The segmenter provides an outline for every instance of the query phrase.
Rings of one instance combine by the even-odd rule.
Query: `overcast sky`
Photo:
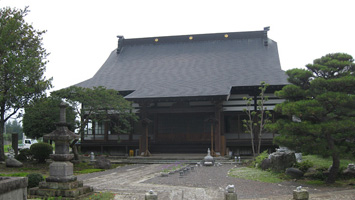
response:
[[[97,1],[81,0],[0,0],[0,7],[14,7],[23,9],[25,6],[29,6],[30,12],[25,20],[39,30],[48,30],[43,39],[44,46],[51,55],[48,58],[46,77],[53,77],[54,90],[67,87],[90,78],[94,75],[117,45],[117,35],[122,35],[126,38],[132,38],[179,35],[249,31],[263,30],[265,26],[270,26],[269,38],[277,42],[282,69],[301,68],[315,59],[330,53],[342,52],[347,53],[355,57],[355,0],[299,0],[295,1],[281,0],[270,1],[266,0],[255,1],[251,0],[236,1],[180,0],[175,1],[163,0],[143,0],[139,1],[131,0],[124,1],[118,0],[114,1],[104,0]]]

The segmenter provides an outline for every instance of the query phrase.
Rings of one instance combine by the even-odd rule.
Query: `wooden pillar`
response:
[[[211,140],[211,146],[210,155],[212,156],[216,156],[215,151],[216,141],[215,143],[216,136],[215,136],[217,120],[212,116],[206,120],[210,125],[211,129],[210,128]]]
[[[140,141],[140,154],[145,153],[142,155],[146,156],[150,156],[151,154],[149,151],[148,146],[149,146],[148,142],[149,130],[149,125],[152,121],[147,118],[147,112],[148,102],[143,102],[141,106],[141,121],[143,129],[144,129]]]
[[[158,137],[158,114],[155,113],[154,115],[153,124],[154,124],[153,126],[153,130],[154,140],[157,141]]]
[[[104,141],[108,141],[109,140],[108,137],[108,133],[109,129],[110,125],[109,127],[110,121],[109,120],[105,120],[104,123]]]
[[[145,130],[145,137],[144,135],[145,139],[144,139],[145,144],[144,147],[145,145],[144,152],[144,156],[151,156],[151,153],[149,151],[149,147],[148,149],[149,145],[148,143],[149,139],[148,140],[149,132],[149,125],[152,121],[147,118],[146,118],[142,120],[142,124]]]
[[[218,157],[219,154],[220,156],[221,154],[221,122],[222,124],[221,118],[222,102],[220,101],[215,103],[215,117],[216,121],[215,126],[214,143],[214,151]]]

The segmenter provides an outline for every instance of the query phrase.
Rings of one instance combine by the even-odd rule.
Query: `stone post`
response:
[[[307,190],[301,188],[303,187],[299,186],[296,190],[293,190],[293,199],[296,200],[308,200],[309,198],[309,194]]]
[[[226,188],[225,196],[225,200],[237,200],[237,194],[235,193],[235,189],[234,185],[228,185]]]
[[[14,150],[16,157],[18,154],[18,134],[17,133],[13,133],[12,136],[12,147]]]
[[[151,190],[145,194],[145,200],[157,200],[158,198],[157,192],[156,194],[153,190]]]

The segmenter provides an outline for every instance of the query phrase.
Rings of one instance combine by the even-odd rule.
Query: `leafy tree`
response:
[[[24,10],[5,8],[0,8],[0,94],[0,161],[5,160],[3,135],[5,122],[13,116],[30,101],[44,94],[44,91],[51,88],[51,79],[47,80],[43,76],[45,69],[47,55],[46,51],[42,46],[42,35],[46,32],[35,30],[32,26],[25,22],[24,18],[28,12],[27,6]]]
[[[266,90],[269,85],[264,82],[261,82],[261,86],[258,88],[260,89],[259,100],[257,100],[257,110],[253,110],[252,107],[253,100],[254,99],[250,98],[249,99],[245,97],[243,98],[246,102],[247,108],[243,111],[248,115],[248,119],[243,120],[243,125],[251,136],[251,140],[253,156],[255,156],[260,153],[261,147],[261,143],[262,135],[265,130],[265,125],[270,122],[269,118],[271,117],[271,113],[267,109],[265,105],[266,101],[268,101],[268,97],[266,96],[265,95]],[[257,146],[255,146],[255,141],[257,141]]]
[[[50,133],[56,129],[56,123],[58,123],[60,119],[60,108],[59,106],[61,102],[61,98],[48,97],[44,97],[31,102],[25,106],[25,113],[23,117],[23,128],[25,135],[32,138],[36,138],[43,137],[43,135]],[[75,111],[73,107],[68,107],[66,111],[66,117],[68,125],[69,130],[74,131],[76,127],[76,115]]]
[[[291,84],[286,86],[280,91],[276,92],[276,96],[286,99],[286,101],[276,106],[276,110],[289,118],[279,120],[269,128],[280,135],[273,140],[276,144],[285,146],[298,151],[326,156],[331,156],[333,160],[332,168],[326,182],[331,183],[335,182],[340,163],[340,157],[350,157],[355,155],[355,72],[355,66],[352,56],[342,53],[337,53],[333,54],[329,54],[318,59],[314,60],[313,64],[306,65],[306,69],[292,69],[287,71],[288,79]]]
[[[5,123],[5,127],[4,138],[5,141],[11,141],[12,139],[12,135],[13,133],[17,133],[18,135],[18,139],[22,139],[23,128],[22,127],[20,123],[19,124],[17,120],[13,120]]]
[[[116,132],[127,134],[131,129],[131,122],[137,120],[137,116],[130,111],[133,109],[131,103],[123,98],[117,91],[111,89],[107,89],[103,87],[85,88],[73,86],[68,88],[67,88],[53,92],[51,95],[60,97],[70,104],[74,107],[78,116],[81,120],[78,127],[79,129],[79,134],[81,135],[81,139],[84,140],[84,132],[85,128],[90,120],[95,121],[106,121],[110,120],[113,127]],[[74,151],[74,154],[76,154],[76,146],[74,145],[76,141],[74,141],[71,145]],[[113,117],[116,120],[112,120]]]
[[[23,130],[23,129],[20,123],[19,124],[17,120],[11,120],[13,121],[9,121],[5,124],[6,128],[6,133],[15,133],[22,134]]]

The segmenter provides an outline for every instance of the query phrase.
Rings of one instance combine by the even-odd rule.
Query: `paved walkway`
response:
[[[162,168],[163,164],[156,164],[144,165],[139,164],[135,165],[130,165],[102,172],[77,176],[79,180],[84,180],[84,184],[94,187],[95,191],[108,191],[116,193],[115,199],[120,200],[144,200],[144,196],[147,191],[152,190],[158,193],[158,198],[165,200],[224,200],[223,196],[224,188],[218,187],[206,187],[192,186],[189,184],[167,184],[151,181],[158,176]],[[311,193],[310,198],[316,200],[325,199],[334,200],[338,199],[351,200],[355,200],[355,190],[348,190],[344,191],[337,191],[317,193]],[[275,191],[275,197],[261,198],[255,198],[252,200],[265,200],[269,199],[276,200],[285,200],[292,199],[292,193],[289,195],[280,195]],[[243,195],[237,199],[253,199]],[[265,186],[266,190],[270,190],[270,184],[266,183]],[[248,190],[254,190],[253,185],[249,185]],[[280,188],[274,188],[276,190],[280,190]],[[290,191],[291,186],[287,189]],[[290,194],[287,192],[283,194]]]

